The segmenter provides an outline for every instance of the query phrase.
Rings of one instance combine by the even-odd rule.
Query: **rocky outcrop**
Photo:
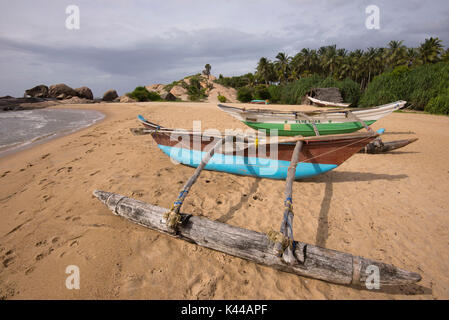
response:
[[[124,95],[120,97],[120,103],[130,103],[137,102],[136,100],[126,95]]]
[[[159,93],[161,95],[167,92],[165,89],[165,85],[161,84],[152,84],[154,85],[145,86],[146,89],[151,92],[152,91]]]
[[[85,86],[79,88],[73,89],[77,92],[77,96],[81,98],[92,100],[93,100],[93,94],[90,88],[89,88]]]
[[[181,99],[182,100],[188,100],[188,97],[187,90],[183,87],[179,85],[175,85],[177,86],[173,86],[173,87],[170,91],[170,93],[176,97]]]
[[[47,98],[49,94],[49,88],[45,85],[39,85],[25,91],[25,93],[24,97],[31,96],[29,97],[38,98]]]
[[[211,103],[219,103],[218,96],[221,95],[225,97],[226,98],[226,102],[230,102],[233,103],[238,102],[237,97],[237,90],[233,88],[224,86],[216,83],[213,83],[213,88],[209,91],[208,92],[208,96],[207,101]]]
[[[176,96],[169,92],[165,92],[160,95],[162,99],[164,99],[166,101],[176,101]]]
[[[197,77],[197,78],[202,89],[205,89],[205,94],[207,95],[206,102],[218,103],[218,95],[222,95],[226,97],[227,102],[238,102],[237,97],[237,91],[233,88],[229,88],[214,82],[217,78],[212,75],[195,75],[197,76],[190,76],[183,79],[175,82],[176,85],[168,87],[162,84],[155,84],[149,85],[145,87],[148,91],[154,91],[159,93],[164,100],[171,101],[178,99],[185,101],[189,101],[189,96],[186,87],[190,85],[192,77]],[[169,88],[172,87],[168,93],[165,87]]]
[[[68,86],[64,84],[57,84],[49,87],[49,89],[48,96],[52,98],[63,99],[68,99],[74,96],[77,96],[77,92],[75,90]]]
[[[106,91],[103,96],[102,100],[105,101],[113,101],[117,98],[119,97],[116,91],[111,89],[111,90]]]

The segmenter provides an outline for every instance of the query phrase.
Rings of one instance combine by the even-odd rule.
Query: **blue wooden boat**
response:
[[[336,168],[379,136],[375,131],[349,134],[308,137],[270,137],[266,140],[258,141],[254,136],[235,136],[231,137],[232,142],[216,152],[207,164],[205,169],[241,175],[277,179],[286,179],[295,143],[300,140],[304,141],[295,175],[295,179],[307,178],[330,171]],[[173,160],[188,166],[197,167],[207,152],[216,141],[225,137],[204,135],[199,132],[191,132],[184,130],[166,128],[146,120],[143,116],[138,116],[139,120],[156,142],[159,148]]]

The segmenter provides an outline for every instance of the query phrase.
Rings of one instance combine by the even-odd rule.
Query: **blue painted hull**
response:
[[[248,157],[229,155],[215,154],[204,168],[208,170],[218,171],[241,175],[275,179],[286,179],[289,165],[289,161],[270,159],[266,158]],[[162,145],[157,146],[172,159],[180,163],[193,167],[197,167],[203,157],[205,156],[206,152],[182,148],[173,147]],[[310,177],[327,172],[336,168],[338,165],[330,164],[323,164],[302,162],[298,163],[294,179],[298,179]]]

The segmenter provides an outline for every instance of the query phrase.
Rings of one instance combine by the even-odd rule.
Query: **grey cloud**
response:
[[[72,33],[63,27],[64,10],[69,1],[41,1],[39,7],[31,7],[25,0],[0,4],[0,95],[8,94],[21,95],[27,87],[43,82],[47,84],[62,82],[75,86],[89,85],[97,95],[112,87],[123,93],[138,85],[156,82],[170,82],[188,74],[200,72],[206,63],[211,63],[213,74],[235,75],[254,71],[258,59],[263,56],[273,59],[280,50],[292,55],[304,47],[314,48],[332,44],[349,49],[385,46],[391,40],[403,40],[407,46],[417,46],[425,37],[438,36],[446,46],[449,42],[449,7],[446,0],[436,0],[427,2],[404,0],[393,1],[379,0],[327,1],[322,0],[244,1],[230,0],[226,2],[213,3],[209,1],[99,1],[92,2],[78,0],[83,17],[81,30]],[[381,10],[381,30],[366,30],[364,23],[366,18],[365,9],[368,4],[377,4]]]

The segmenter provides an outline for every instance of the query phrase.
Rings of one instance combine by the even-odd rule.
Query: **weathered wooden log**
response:
[[[360,153],[375,154],[384,153],[404,147],[418,140],[418,138],[414,138],[412,139],[399,140],[388,142],[384,142],[380,140],[376,140],[366,145],[363,149],[359,151]]]
[[[164,214],[168,209],[156,206],[116,194],[103,191],[94,191],[94,195],[110,209],[115,214],[126,218],[135,223],[202,246],[284,271],[299,275],[323,280],[340,284],[348,284],[363,285],[370,274],[366,269],[372,265],[378,267],[380,277],[379,281],[381,285],[398,285],[414,283],[421,280],[421,275],[403,270],[392,265],[374,261],[356,256],[295,241],[295,256],[304,255],[304,263],[292,265],[286,264],[281,258],[277,256],[272,243],[265,234],[233,226],[208,219],[204,217],[191,216],[180,226],[176,235],[172,235],[164,219]]]

